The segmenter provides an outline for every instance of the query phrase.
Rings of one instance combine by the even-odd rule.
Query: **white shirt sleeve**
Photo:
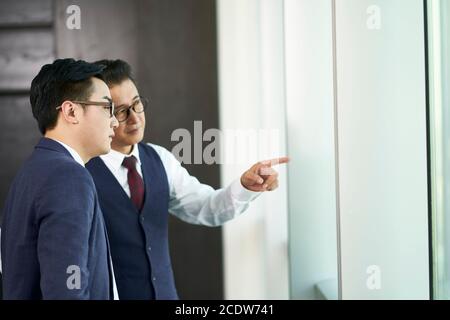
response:
[[[211,226],[218,226],[234,218],[242,213],[249,207],[249,203],[260,195],[262,192],[253,192],[243,187],[239,178],[232,182],[228,187],[216,190],[210,186],[199,182],[197,178],[191,176],[170,151],[162,147],[148,143],[159,155],[166,171],[169,187],[169,212],[181,219],[189,223]]]

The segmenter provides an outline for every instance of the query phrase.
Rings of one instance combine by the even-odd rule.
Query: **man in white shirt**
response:
[[[259,196],[261,192],[275,190],[278,186],[278,175],[271,165],[289,162],[286,157],[260,162],[254,165],[225,189],[214,190],[211,186],[201,183],[187,172],[170,152],[161,146],[141,143],[144,136],[146,99],[140,96],[131,74],[130,66],[122,60],[103,60],[96,63],[105,67],[102,74],[111,92],[112,99],[116,106],[115,116],[120,123],[111,144],[112,149],[110,153],[94,159],[86,165],[96,184],[100,202],[107,226],[118,290],[120,299],[177,299],[169,253],[167,229],[168,212],[189,223],[211,226],[221,225],[239,215],[248,208],[250,201]]]

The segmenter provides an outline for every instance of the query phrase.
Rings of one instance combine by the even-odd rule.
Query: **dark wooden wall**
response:
[[[40,137],[36,122],[32,116],[29,100],[29,89],[32,79],[43,64],[53,61],[55,56],[54,35],[54,18],[52,8],[53,4],[51,0],[41,0],[33,1],[17,0],[13,1],[0,1],[0,108],[1,112],[0,123],[0,180],[0,208],[2,208],[10,185],[16,173],[25,159],[32,151],[33,146],[37,143]],[[0,299],[2,294],[0,285]]]
[[[29,89],[32,79],[43,64],[53,61],[55,55],[52,6],[51,0],[26,1],[18,0],[14,1],[0,1],[0,110],[2,111],[0,119],[0,164],[0,203],[2,207],[6,197],[9,185],[24,159],[29,155],[40,136],[35,120],[32,116],[29,101]]]
[[[9,185],[22,162],[31,151],[40,136],[35,121],[32,117],[28,99],[28,90],[31,80],[42,65],[58,57],[70,57],[92,61],[105,58],[113,59],[120,58],[128,61],[134,69],[141,94],[150,98],[151,104],[147,116],[146,141],[162,145],[170,150],[177,143],[170,140],[171,132],[178,128],[186,128],[192,132],[194,120],[203,120],[203,130],[218,127],[217,60],[215,0],[81,0],[77,1],[59,0],[16,0],[0,2],[0,106],[3,110],[14,111],[5,113],[0,118],[0,160],[3,165],[0,169],[0,204],[3,205]],[[221,229],[189,225],[171,216],[169,227],[171,254],[179,294],[181,299],[223,299],[222,252]],[[205,165],[186,165],[187,169],[201,181],[217,188],[220,184],[218,167]],[[81,30],[69,30],[66,26],[67,6],[77,4],[81,10]]]

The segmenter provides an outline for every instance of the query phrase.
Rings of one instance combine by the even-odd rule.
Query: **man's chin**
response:
[[[133,138],[129,137],[128,139],[123,139],[119,141],[115,141],[113,140],[111,145],[111,149],[121,152],[124,152],[124,149],[131,147],[136,144],[142,141],[142,138],[136,138],[138,137]]]
[[[105,146],[101,151],[100,155],[104,155],[109,153],[111,150],[111,146],[109,145],[107,146]]]
[[[143,134],[142,134],[139,132],[135,133],[137,134],[129,134],[126,140],[128,146],[129,145],[134,145],[142,141],[143,139]]]

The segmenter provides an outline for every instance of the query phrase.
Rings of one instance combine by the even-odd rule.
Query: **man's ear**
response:
[[[78,111],[79,105],[72,103],[74,102],[68,101],[64,101],[61,105],[61,112],[64,120],[69,123],[72,124],[77,124],[79,123],[78,116]]]

